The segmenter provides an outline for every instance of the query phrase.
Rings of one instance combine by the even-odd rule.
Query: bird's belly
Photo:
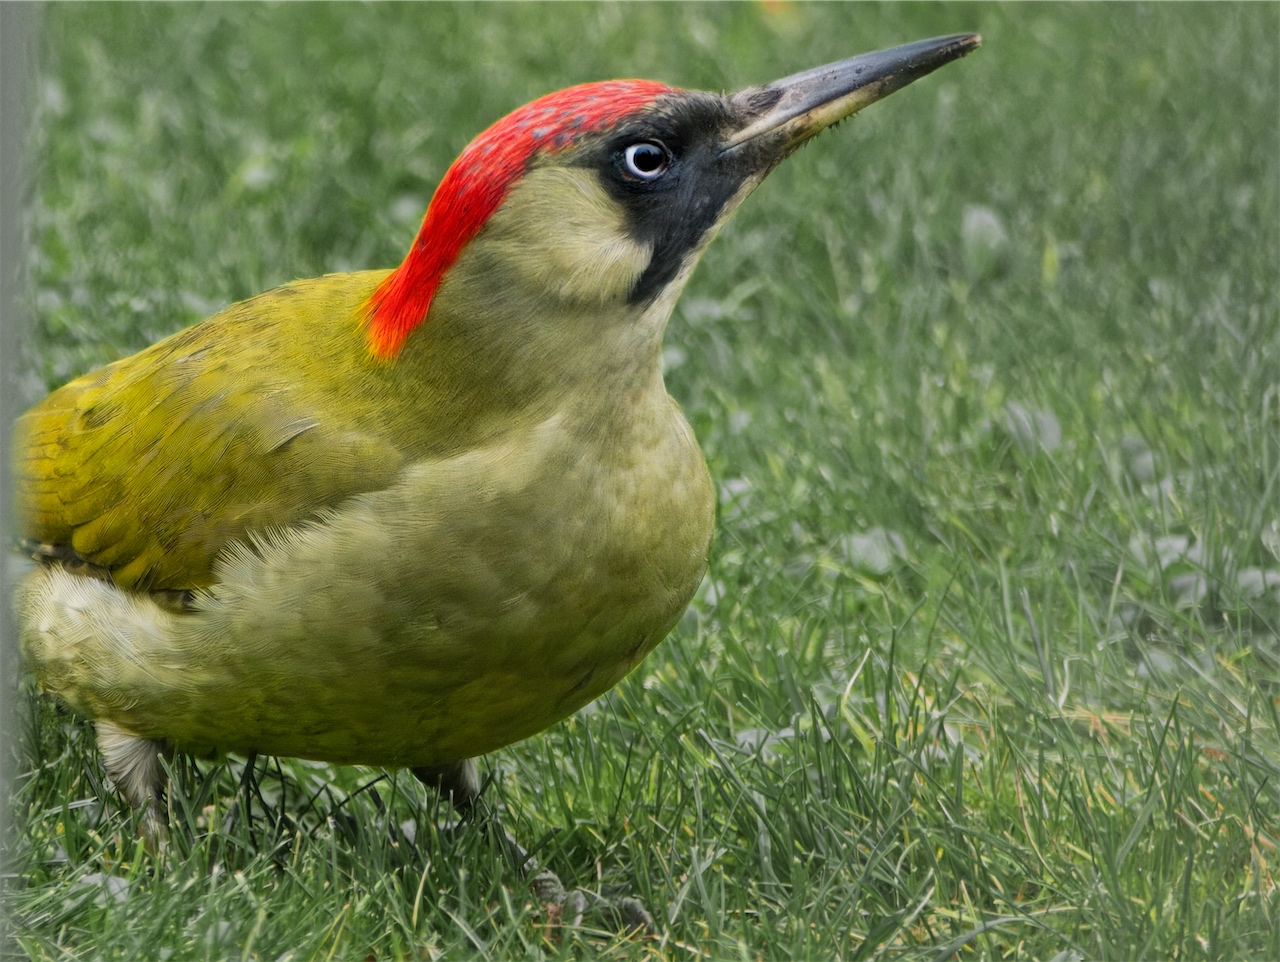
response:
[[[322,519],[238,546],[221,560],[219,584],[198,596],[192,612],[171,612],[143,596],[49,566],[32,574],[22,588],[23,647],[44,686],[93,718],[106,718],[143,737],[164,738],[190,751],[249,751],[363,764],[428,766],[474,756],[536,733],[612,687],[672,628],[705,571],[713,514],[711,490],[701,456],[682,422],[680,442],[607,462],[555,443],[481,452],[411,469],[391,489],[353,499]]]

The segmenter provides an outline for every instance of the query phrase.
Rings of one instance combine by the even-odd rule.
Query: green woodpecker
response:
[[[707,244],[748,194],[788,155],[825,128],[978,46],[977,35],[956,35],[862,55],[727,96],[632,80],[585,84],[538,98],[479,134],[443,176],[410,251],[399,267],[296,281],[243,302],[56,391],[19,418],[13,455],[19,533],[38,562],[17,593],[22,652],[42,688],[94,721],[108,774],[130,803],[159,819],[165,752],[269,754],[410,769],[465,807],[477,791],[473,758],[543,730],[614,686],[672,629],[704,576],[712,538],[715,495],[701,451],[660,373],[661,341],[675,302]]]

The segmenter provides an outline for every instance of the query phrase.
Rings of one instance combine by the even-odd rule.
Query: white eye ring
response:
[[[627,174],[639,180],[651,181],[661,176],[668,169],[670,162],[670,153],[664,145],[655,141],[643,141],[628,146],[624,153],[624,162]]]

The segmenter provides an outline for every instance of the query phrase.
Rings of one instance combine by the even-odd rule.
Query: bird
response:
[[[34,563],[14,599],[23,661],[39,688],[93,723],[107,776],[154,837],[165,832],[166,757],[262,754],[409,770],[465,813],[479,793],[476,758],[545,730],[615,686],[673,629],[703,580],[713,543],[716,495],[698,440],[662,380],[662,340],[676,301],[708,244],[749,194],[787,157],[823,130],[979,46],[978,34],[955,34],[856,56],[726,95],[642,80],[594,81],[545,95],[503,117],[472,140],[442,177],[400,266],[297,280],[238,303],[133,355],[70,381],[17,418],[12,455],[17,536]]]

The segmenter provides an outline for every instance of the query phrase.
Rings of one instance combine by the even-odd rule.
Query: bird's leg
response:
[[[611,900],[582,889],[568,890],[553,871],[540,867],[536,857],[529,854],[512,835],[497,824],[509,853],[529,883],[539,903],[559,905],[559,917],[564,928],[580,927],[584,915],[589,906],[612,913],[623,931],[653,934],[655,930],[653,918],[638,899],[626,898]],[[442,797],[450,800],[462,817],[475,816],[481,788],[474,758],[457,763],[412,769],[413,774],[426,785],[438,791]]]
[[[441,798],[450,801],[459,815],[465,818],[477,815],[477,805],[482,791],[474,758],[459,762],[436,766],[412,768],[412,772],[422,783],[438,792]],[[537,872],[537,863],[516,841],[512,835],[504,830],[503,835],[510,854],[525,875],[532,875]]]
[[[480,793],[480,788],[477,770],[474,759],[467,759],[459,762],[436,766],[413,768],[412,772],[421,782],[438,792],[441,798],[452,802],[459,814],[465,816],[472,814]]]
[[[141,831],[148,850],[158,851],[167,839],[167,817],[164,792],[166,774],[161,759],[170,749],[164,742],[142,738],[109,721],[95,721],[96,738],[108,777],[135,813],[141,814]]]
[[[258,757],[257,752],[248,752],[242,772],[238,795],[223,821],[224,830],[228,829],[237,818],[242,818],[251,836],[253,832],[253,798],[256,793],[261,801],[261,793],[257,783],[256,768]]]
[[[438,766],[412,768],[412,774],[427,786],[438,792],[441,798],[450,801],[462,818],[479,817],[478,804],[482,788],[474,758]],[[535,875],[538,871],[537,863],[509,832],[501,831],[508,853],[526,876]],[[496,816],[492,821],[497,824]]]

